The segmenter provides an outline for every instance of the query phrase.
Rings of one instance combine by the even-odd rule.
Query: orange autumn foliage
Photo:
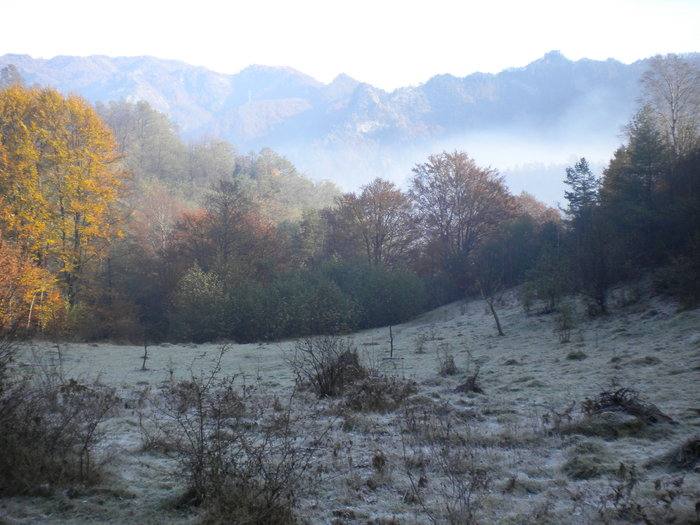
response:
[[[285,254],[284,244],[275,225],[254,211],[247,211],[237,214],[235,220],[224,228],[220,221],[220,217],[206,210],[199,210],[192,212],[183,212],[175,226],[173,239],[176,251],[186,260],[195,261],[203,268],[208,270],[219,265],[233,263],[245,265],[251,273],[251,277],[261,281],[269,280],[271,275],[285,267],[290,258]]]
[[[61,310],[63,302],[54,277],[47,271],[39,267],[26,255],[0,238],[0,331],[11,331],[19,329],[34,330],[42,330],[48,327],[56,318]]]

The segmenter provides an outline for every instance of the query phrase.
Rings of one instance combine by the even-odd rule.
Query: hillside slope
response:
[[[694,523],[700,488],[698,457],[686,464],[678,459],[680,447],[700,434],[700,309],[678,312],[675,305],[641,285],[615,290],[611,315],[589,320],[579,304],[569,343],[560,343],[553,315],[525,315],[512,291],[504,296],[498,308],[506,335],[498,338],[492,320],[481,300],[448,305],[394,329],[394,359],[388,359],[388,329],[378,329],[351,335],[350,339],[377,376],[415,384],[414,392],[397,407],[378,412],[354,409],[349,397],[316,400],[310,392],[293,393],[293,374],[287,362],[295,342],[258,345],[230,345],[222,360],[222,375],[237,375],[239,385],[247,384],[262,415],[273,399],[283,406],[290,399],[290,415],[300,443],[314,451],[298,502],[298,514],[313,523],[429,523],[446,518],[450,505],[467,513],[478,523],[638,523],[643,517],[653,523]],[[104,453],[112,454],[111,475],[98,489],[83,490],[78,498],[7,498],[0,504],[0,518],[9,523],[91,523],[112,521],[142,523],[191,523],[197,511],[178,509],[171,504],[184,489],[173,454],[146,447],[139,426],[158,417],[155,401],[170,381],[197,377],[212,366],[219,349],[213,345],[162,346],[149,349],[148,371],[140,371],[143,348],[72,344],[60,346],[66,377],[95,378],[118,387],[127,408],[107,420]],[[625,388],[633,390],[644,405],[652,404],[675,423],[646,423],[618,409],[587,417],[582,412],[582,401]],[[40,355],[57,358],[55,348],[46,345],[24,356],[24,365],[35,364]],[[458,393],[456,388],[475,375],[483,393]],[[453,375],[440,375],[437,368],[451,355],[459,371]],[[444,462],[450,458],[465,469],[455,478]],[[323,430],[323,439],[310,440]]]

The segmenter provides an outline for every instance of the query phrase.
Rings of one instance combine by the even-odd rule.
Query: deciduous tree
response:
[[[412,208],[412,202],[391,182],[379,178],[362,187],[360,195],[349,193],[337,198],[338,216],[345,220],[348,234],[361,238],[368,264],[375,266],[393,266],[406,258],[417,236],[416,221]]]
[[[41,330],[47,327],[60,311],[62,300],[57,286],[55,277],[46,270],[38,267],[27,254],[14,247],[10,243],[0,239],[0,332],[19,330]]]
[[[418,212],[422,218],[426,241],[440,250],[444,265],[454,273],[463,273],[471,252],[500,225],[512,217],[513,203],[502,176],[494,169],[480,167],[463,152],[456,151],[452,153],[444,152],[438,155],[431,155],[426,163],[416,165],[413,170],[410,193]]]
[[[124,190],[125,175],[118,162],[118,148],[111,131],[102,123],[93,109],[85,100],[76,96],[64,97],[52,89],[28,89],[15,85],[0,92],[0,189],[0,226],[7,237],[33,256],[40,266],[57,272],[64,287],[68,301],[74,305],[85,264],[104,255],[104,247],[113,236],[120,234],[117,209],[118,201]]]
[[[689,152],[698,147],[700,135],[700,68],[679,55],[670,54],[665,56],[656,56],[649,60],[649,68],[641,78],[643,91],[642,100],[652,108],[659,123],[659,127],[666,136],[668,142],[677,157]]]
[[[120,153],[124,155],[127,168],[132,172],[135,180],[146,180],[154,178],[172,183],[183,180],[186,166],[187,150],[178,135],[176,126],[166,115],[152,108],[147,102],[141,101],[134,103],[123,100],[118,102],[111,102],[107,105],[98,104],[97,109],[99,115],[113,132],[120,148]]]

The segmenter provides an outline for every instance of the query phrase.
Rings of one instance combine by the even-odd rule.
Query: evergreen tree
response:
[[[582,158],[572,167],[566,167],[566,177],[564,181],[571,189],[570,191],[565,191],[565,197],[569,204],[568,209],[564,211],[574,221],[578,221],[583,220],[598,203],[600,183],[599,179],[593,175],[586,159]]]
[[[564,182],[571,187],[571,191],[566,191],[565,196],[569,204],[566,214],[569,218],[569,249],[572,261],[573,279],[580,291],[592,299],[598,313],[607,312],[607,292],[612,280],[612,266],[609,250],[610,233],[600,212],[599,201],[600,180],[593,175],[585,158],[581,158],[574,166],[566,168],[566,178]]]
[[[661,132],[657,129],[651,108],[644,106],[634,117],[627,128],[629,139],[628,144],[618,149],[605,172],[601,192],[601,201],[606,219],[615,232],[615,243],[623,262],[628,268],[641,267],[659,262],[664,256],[667,233],[665,209],[668,205],[667,190],[670,179],[671,155]]]

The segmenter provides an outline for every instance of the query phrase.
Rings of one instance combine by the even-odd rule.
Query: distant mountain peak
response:
[[[550,50],[550,51],[546,53],[543,57],[543,59],[548,60],[568,60],[563,54],[560,50]]]
[[[553,50],[546,53],[541,57],[531,62],[523,68],[518,69],[529,69],[545,66],[558,66],[575,63],[573,61],[564,56],[562,52],[558,50]]]
[[[357,80],[345,73],[339,73],[328,85],[357,85],[361,82]]]

